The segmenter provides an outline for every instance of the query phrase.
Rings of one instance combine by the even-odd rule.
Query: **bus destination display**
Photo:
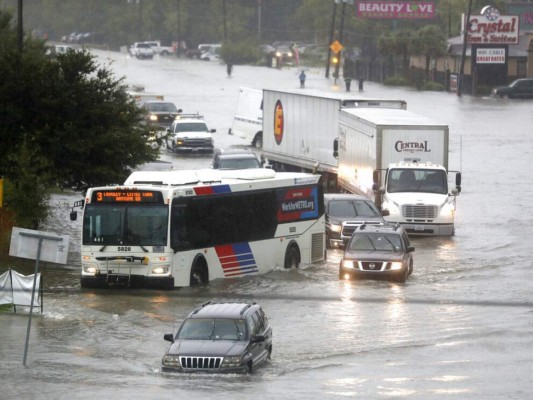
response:
[[[93,192],[92,202],[101,203],[134,203],[163,204],[162,193],[157,191],[143,190],[99,190]]]

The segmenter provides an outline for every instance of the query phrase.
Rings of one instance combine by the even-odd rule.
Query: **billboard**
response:
[[[371,19],[431,19],[435,17],[436,8],[434,2],[429,2],[425,1],[419,2],[391,1],[366,1],[362,0],[357,2],[357,16],[359,17]]]

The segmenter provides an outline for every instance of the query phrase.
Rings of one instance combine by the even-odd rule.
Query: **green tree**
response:
[[[40,211],[20,225],[35,228],[46,216],[47,191],[52,187],[81,189],[102,184],[122,183],[130,171],[137,166],[157,159],[159,151],[148,144],[148,129],[142,126],[143,113],[125,91],[122,78],[116,78],[107,66],[96,65],[96,59],[88,50],[71,51],[56,56],[47,54],[47,48],[42,41],[27,37],[24,42],[24,49],[21,53],[17,48],[16,31],[11,27],[12,14],[0,10],[0,118],[0,173],[8,182],[5,199],[9,208],[15,211],[18,222],[32,211]]]
[[[445,54],[447,41],[446,36],[440,27],[433,25],[426,25],[417,31],[412,46],[412,53],[416,55],[421,55],[425,56],[425,79],[428,80],[429,76],[430,61]]]

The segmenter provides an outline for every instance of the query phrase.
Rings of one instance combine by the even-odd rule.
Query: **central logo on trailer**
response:
[[[278,145],[281,143],[283,137],[284,125],[284,121],[283,108],[282,104],[280,100],[277,100],[275,107],[274,114],[274,136],[275,140]]]

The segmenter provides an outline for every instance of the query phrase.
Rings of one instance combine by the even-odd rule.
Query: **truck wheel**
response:
[[[255,136],[252,142],[252,146],[256,148],[262,148],[262,132],[258,132]]]
[[[203,285],[208,283],[208,268],[204,258],[199,258],[195,261],[191,270],[190,279],[190,286],[196,286]]]
[[[300,254],[296,244],[290,244],[287,249],[285,257],[284,266],[285,269],[293,268],[295,269],[299,267],[300,261]]]

